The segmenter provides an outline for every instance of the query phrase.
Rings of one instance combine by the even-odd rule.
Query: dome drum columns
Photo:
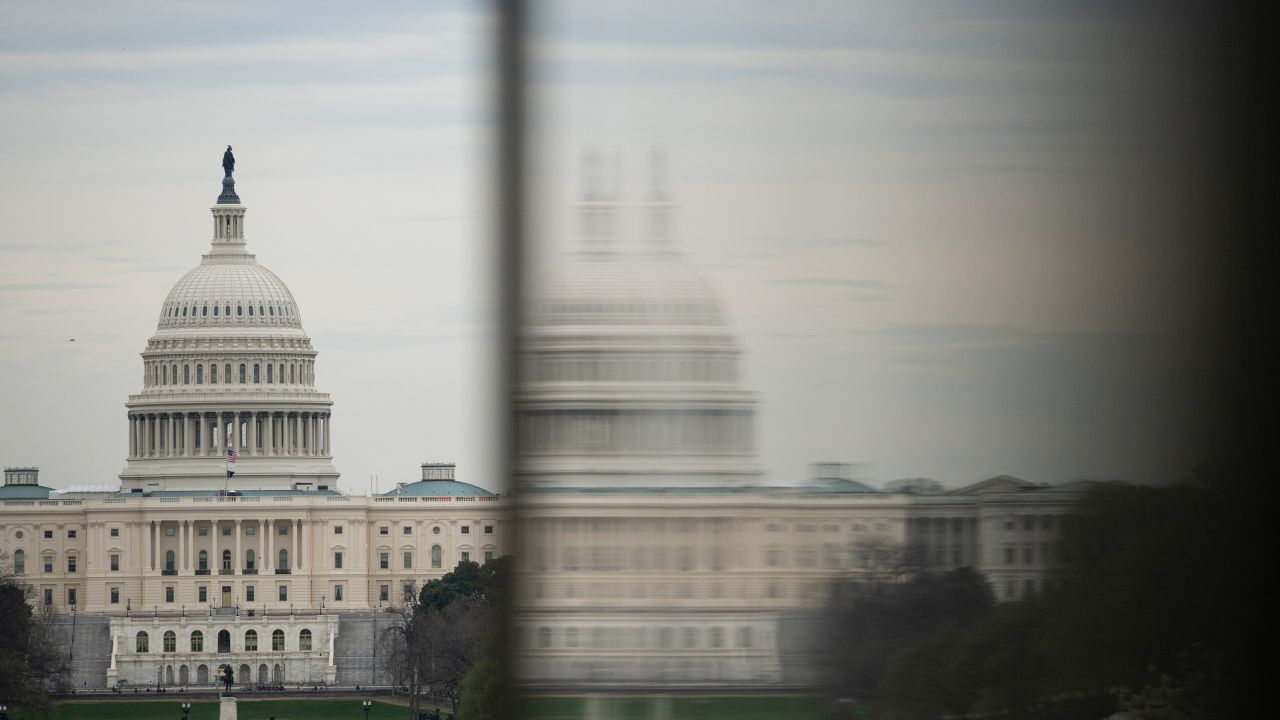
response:
[[[223,458],[230,447],[242,457],[331,457],[331,413],[306,411],[242,411],[180,412],[133,413],[129,415],[129,440],[128,455],[130,459],[155,458]]]

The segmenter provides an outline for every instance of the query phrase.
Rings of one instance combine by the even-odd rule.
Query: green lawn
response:
[[[238,703],[239,720],[266,720],[273,715],[279,720],[364,720],[360,699],[294,700],[251,700],[241,698]],[[168,700],[150,701],[65,702],[57,704],[53,720],[181,720],[180,702]],[[368,720],[405,720],[408,715],[407,707],[374,700]],[[218,720],[218,702],[193,702],[189,720]],[[23,714],[12,714],[13,720],[26,720]]]
[[[813,696],[725,696],[721,697],[674,697],[669,700],[669,714],[660,714],[657,707],[658,701],[653,698],[636,697],[600,699],[593,709],[600,716],[588,718],[589,700],[581,697],[536,697],[529,700],[527,720],[656,720],[661,717],[678,720],[827,720],[835,706],[830,699]]]

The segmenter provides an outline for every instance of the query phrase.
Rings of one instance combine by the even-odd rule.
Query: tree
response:
[[[407,605],[394,609],[401,619],[384,634],[384,650],[392,663],[398,684],[408,687],[410,694],[410,717],[416,719],[422,693],[449,700],[455,713],[459,710],[463,679],[487,657],[489,668],[504,668],[505,608],[509,601],[510,559],[505,557],[480,565],[474,562],[461,562],[442,578],[429,580],[416,598]],[[474,702],[481,702],[487,707],[499,707],[501,697],[490,697],[505,685],[507,674],[489,672],[472,680],[470,693]]]
[[[46,618],[34,613],[30,604],[30,587],[18,583],[7,556],[0,556],[0,607],[0,659],[0,704],[22,708],[31,716],[45,718],[50,713],[49,688],[66,682],[69,673],[64,648],[52,635]]]

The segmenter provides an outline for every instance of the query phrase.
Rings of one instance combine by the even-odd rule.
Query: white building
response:
[[[8,468],[0,495],[0,548],[21,580],[32,586],[34,603],[74,620],[77,686],[162,683],[202,684],[215,682],[218,668],[230,665],[241,682],[387,682],[377,669],[373,612],[412,596],[426,579],[442,576],[462,560],[483,561],[506,553],[504,501],[498,495],[455,479],[452,463],[424,463],[421,479],[374,498],[340,494],[332,453],[332,400],[316,386],[316,353],[302,327],[299,305],[283,282],[245,250],[245,211],[228,174],[213,212],[213,244],[198,266],[179,279],[162,304],[157,329],[143,353],[142,390],[127,399],[127,459],[118,490],[86,488],[60,494],[38,484],[37,468]],[[358,637],[342,638],[347,626],[358,628]]]

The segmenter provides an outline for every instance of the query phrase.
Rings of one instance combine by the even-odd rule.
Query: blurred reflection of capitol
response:
[[[879,492],[853,479],[849,465],[822,463],[803,484],[774,482],[763,476],[754,459],[754,397],[740,385],[739,349],[712,288],[684,259],[673,242],[673,213],[661,155],[651,157],[647,188],[624,189],[618,156],[593,154],[584,162],[584,189],[579,204],[581,241],[559,270],[538,284],[534,315],[526,331],[519,408],[521,514],[519,639],[522,682],[534,689],[559,689],[800,686],[814,682],[812,655],[817,616],[835,578],[863,579],[906,557],[932,570],[971,566],[987,575],[1002,600],[1037,590],[1052,554],[1060,516],[1069,507],[1077,486],[1045,486],[1003,476],[938,496]]]

